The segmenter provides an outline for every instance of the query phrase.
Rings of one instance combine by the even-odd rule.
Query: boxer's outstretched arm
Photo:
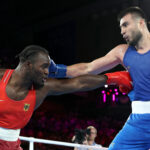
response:
[[[79,91],[87,91],[95,89],[99,87],[101,87],[106,84],[107,78],[107,76],[103,75],[82,75],[84,76],[75,77],[77,78],[67,79],[49,79],[45,85],[44,90],[48,92],[46,93],[49,95],[58,95],[62,94],[71,93]]]
[[[36,89],[36,104],[35,109],[37,109],[41,104],[45,98],[46,96],[51,95],[59,95],[64,94],[71,93],[79,91],[86,91],[95,89],[99,87],[101,87],[106,84],[108,77],[104,75],[85,75],[70,79],[57,79],[49,78],[46,82],[44,86],[45,87],[39,88],[41,89]]]
[[[69,79],[55,79],[49,78],[45,84],[44,87],[36,90],[36,107],[34,108],[38,108],[39,105],[43,102],[44,98],[48,95],[57,95],[69,93],[80,91],[86,91],[95,89],[102,86],[106,84],[117,84],[122,92],[128,93],[131,89],[132,91],[131,77],[130,79],[129,73],[124,71],[125,72],[120,72],[108,73],[104,75],[83,75],[75,78]]]
[[[72,65],[67,67],[67,69],[66,76],[72,78],[70,77],[74,77],[85,74],[98,74],[102,72],[110,69],[116,66],[117,65],[122,63],[122,55],[126,50],[128,47],[128,45],[124,44],[120,45],[119,45],[113,49],[107,54],[106,55],[95,60],[89,63],[81,63]]]

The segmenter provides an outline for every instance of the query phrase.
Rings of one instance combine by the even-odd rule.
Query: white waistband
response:
[[[132,113],[135,114],[143,114],[150,113],[150,101],[132,101]]]
[[[20,131],[20,129],[8,129],[0,127],[0,139],[6,141],[17,141],[19,137]]]

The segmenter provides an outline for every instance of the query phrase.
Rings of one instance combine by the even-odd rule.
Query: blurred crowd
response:
[[[100,144],[104,146],[108,146],[113,139],[114,137],[121,128],[124,122],[124,121],[115,120],[110,117],[106,116],[102,118],[97,118],[89,119],[88,116],[83,118],[74,115],[67,114],[69,115],[59,114],[52,114],[41,112],[36,112],[32,118],[29,124],[23,129],[22,128],[21,134],[22,136],[33,137],[44,139],[54,140],[59,141],[71,142],[71,140],[74,134],[74,130],[77,128],[78,129],[85,129],[86,127],[91,125],[97,128],[97,134],[96,143]],[[43,144],[35,144],[35,150],[52,150],[50,149],[57,150],[63,149],[65,150],[72,149],[70,148],[64,147],[64,148],[56,146],[49,145]],[[25,150],[25,147],[28,147],[26,142],[22,142],[22,146],[23,146]]]

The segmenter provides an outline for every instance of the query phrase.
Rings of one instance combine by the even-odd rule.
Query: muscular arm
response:
[[[59,95],[63,94],[76,92],[79,91],[86,91],[95,89],[99,87],[101,87],[106,84],[107,78],[107,76],[103,75],[83,75],[78,77],[70,79],[55,79],[49,78],[42,89],[36,90],[36,104],[35,109],[38,108],[43,101],[46,96],[51,95]]]
[[[117,65],[122,63],[123,56],[125,52],[128,47],[129,46],[125,44],[121,44],[123,45],[120,45],[111,50],[109,53],[104,56],[97,59],[89,63],[81,63],[73,65],[67,67],[67,77],[74,77],[85,74],[98,74],[102,72],[110,69],[116,66]]]
[[[68,93],[72,93],[78,91],[86,91],[95,89],[99,87],[101,87],[106,84],[107,78],[105,75],[83,75],[78,77],[70,79],[48,79],[48,80],[45,84],[45,85],[42,90],[38,91],[43,95],[59,95]]]
[[[82,75],[84,76],[80,76],[75,78],[70,79],[56,80],[50,83],[49,87],[48,85],[49,90],[48,94],[53,95],[58,95],[62,94],[71,93],[79,91],[87,91],[95,89],[99,87],[101,87],[106,84],[107,78],[106,76],[102,75]]]

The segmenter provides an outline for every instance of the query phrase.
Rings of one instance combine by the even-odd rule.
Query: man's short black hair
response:
[[[138,17],[140,17],[144,19],[147,25],[147,17],[143,10],[140,8],[136,6],[135,7],[131,7],[127,8],[120,12],[117,18],[118,22],[120,22],[120,21],[125,15],[130,14],[134,15]]]
[[[42,52],[42,53],[49,54],[49,52],[44,48],[40,46],[36,45],[30,45],[26,47],[20,52],[22,53],[20,53],[15,57],[19,57],[20,62],[22,63],[26,61],[26,60],[30,60],[36,55]]]

